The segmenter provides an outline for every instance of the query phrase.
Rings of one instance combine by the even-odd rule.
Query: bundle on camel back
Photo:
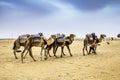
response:
[[[34,61],[36,61],[33,56],[32,51],[32,47],[35,47],[33,46],[37,47],[41,47],[41,52],[40,53],[41,57],[40,55],[42,61],[42,52],[44,49],[44,55],[46,60],[47,58],[46,53],[46,49],[44,48],[47,43],[46,41],[47,39],[42,35],[44,34],[40,33],[36,35],[32,35],[27,39],[25,48],[24,49],[22,53],[21,54],[21,60],[23,64],[23,56],[26,50],[27,51],[28,49],[29,54]]]
[[[56,58],[57,56],[56,57],[56,52],[59,46],[60,48],[61,46],[61,56],[62,58],[64,54],[65,56],[63,49],[64,51],[64,46],[66,46],[69,51],[71,57],[72,55],[69,47],[70,43],[71,45],[74,40],[75,35],[73,34],[71,34],[68,36],[66,38],[64,34],[59,35],[61,34],[56,34],[58,35],[53,35],[54,37],[54,41],[51,45],[47,45],[46,50],[47,48],[47,55],[48,53],[50,57],[49,49],[50,50],[53,46],[53,53]]]
[[[94,37],[95,35],[94,39],[92,38],[91,40],[91,36],[87,34],[85,38],[83,44],[84,42],[83,49],[83,55],[85,56],[84,48],[85,49],[86,47],[86,51],[89,56],[90,53],[92,49],[93,51],[96,55],[96,50],[98,43],[101,43],[105,36],[106,38],[106,35],[102,34],[100,36],[100,38],[98,38],[95,34]],[[90,46],[89,52],[88,53],[87,46]]]
[[[14,53],[13,51],[15,58],[15,59],[19,59],[18,58],[16,54],[16,52],[20,52],[22,51],[17,49],[20,49],[21,45],[23,47],[25,47],[26,43],[26,41],[30,35],[31,34],[26,34],[24,35],[20,35],[14,42],[13,49]]]

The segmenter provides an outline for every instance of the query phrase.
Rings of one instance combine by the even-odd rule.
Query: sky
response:
[[[40,32],[41,32],[47,37],[48,37],[52,34],[63,33],[67,35],[68,35],[72,33],[76,34],[76,37],[79,38],[84,38],[86,34],[89,34],[93,32],[97,34],[95,35],[106,34],[108,38],[109,37],[116,37],[120,32],[120,0],[0,0],[0,38],[16,38],[20,35],[25,34],[36,34]]]

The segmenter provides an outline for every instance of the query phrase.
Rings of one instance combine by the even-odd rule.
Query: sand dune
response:
[[[48,58],[48,60],[44,61],[40,61],[40,48],[38,47],[34,47],[33,50],[33,54],[35,58],[38,61],[34,62],[28,54],[25,60],[24,58],[24,62],[22,65],[20,57],[20,53],[19,53],[16,55],[20,58],[19,59],[15,59],[14,57],[12,48],[14,40],[0,40],[0,80],[120,80],[120,40],[112,41],[110,41],[110,45],[107,45],[106,42],[102,42],[100,46],[98,46],[97,51],[97,55],[92,54],[90,55],[83,56],[82,53],[82,49],[83,45],[82,41],[74,41],[72,45],[70,46],[73,57],[70,57],[70,56],[67,49],[65,47],[65,52],[66,54],[67,55],[62,58],[58,58],[52,57]],[[61,50],[60,52],[60,47],[59,50],[57,52],[57,56],[60,56]],[[51,55],[53,55],[52,51],[51,50]],[[21,49],[23,49],[22,47]]]

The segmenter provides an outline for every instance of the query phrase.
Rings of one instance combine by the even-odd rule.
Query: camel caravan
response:
[[[50,58],[51,56],[52,55],[48,52],[53,48],[53,53],[54,57],[58,58],[58,55],[57,57],[56,53],[59,47],[61,48],[61,54],[60,56],[61,58],[66,55],[64,52],[64,47],[66,46],[68,50],[71,57],[74,55],[71,52],[70,46],[73,42],[75,39],[76,35],[74,34],[70,34],[69,36],[65,36],[65,34],[60,34],[60,33],[52,35],[47,39],[43,34],[44,33],[40,33],[31,35],[30,34],[20,35],[14,42],[13,48],[13,52],[15,57],[15,59],[19,59],[18,58],[16,54],[16,52],[21,52],[21,60],[23,64],[23,61],[27,54],[29,53],[30,57],[34,60],[32,61],[36,61],[32,53],[32,47],[41,47],[40,55],[40,59],[43,60],[47,60],[49,55]],[[103,34],[100,35],[100,38],[99,38],[94,34],[96,33],[91,33],[93,34],[87,34],[84,40],[83,49],[83,54],[85,57],[85,53],[84,50],[85,48],[88,55],[92,52],[91,51],[96,54],[96,50],[98,43],[100,43],[104,38],[105,37],[107,36]],[[21,46],[24,47],[23,51],[19,50]],[[87,48],[89,45],[89,53],[87,49]],[[43,53],[44,50],[44,55]]]

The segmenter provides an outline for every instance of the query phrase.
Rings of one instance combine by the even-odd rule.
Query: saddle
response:
[[[52,45],[50,44],[54,43],[54,40],[51,36],[47,41],[47,45]]]
[[[33,37],[33,42],[41,42],[41,38],[43,38],[38,34],[34,35],[31,35],[32,39]]]
[[[57,34],[57,39],[56,37],[57,41],[58,42],[60,43],[65,42],[65,37],[64,39],[65,35],[63,34]]]
[[[23,35],[19,36],[20,43],[25,43],[28,37],[27,35]]]
[[[57,37],[57,42],[61,42],[59,43],[64,42],[65,42],[65,41],[64,37],[59,37],[58,39]]]
[[[87,34],[86,36],[91,40],[93,40],[93,38],[91,34]]]

